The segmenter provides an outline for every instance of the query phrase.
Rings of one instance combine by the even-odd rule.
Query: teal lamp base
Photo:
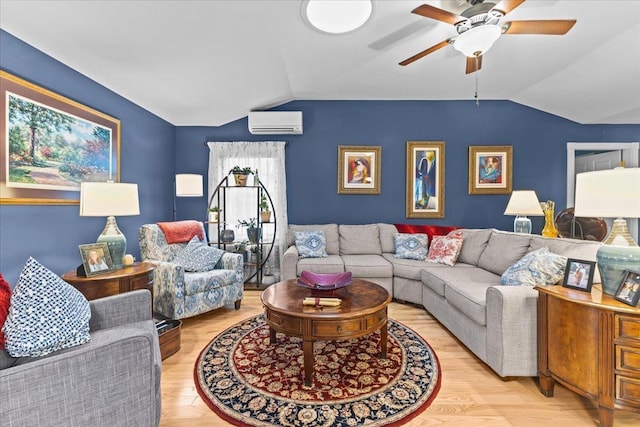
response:
[[[602,283],[602,289],[605,294],[615,295],[626,271],[640,272],[640,247],[636,246],[617,246],[605,244],[599,248],[597,255],[597,261]]]
[[[109,216],[104,229],[96,241],[99,243],[107,243],[112,262],[115,269],[119,269],[123,268],[123,259],[126,252],[126,239],[119,229],[114,216]]]

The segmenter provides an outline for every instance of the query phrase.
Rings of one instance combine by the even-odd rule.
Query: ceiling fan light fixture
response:
[[[304,20],[314,28],[324,33],[335,34],[344,34],[355,30],[361,27],[368,21],[372,14],[373,8],[372,0],[307,0],[302,3],[302,13]]]
[[[457,36],[453,44],[454,48],[468,57],[478,56],[486,53],[491,48],[493,44],[500,36],[502,32],[501,28],[496,25],[481,25],[470,29]]]

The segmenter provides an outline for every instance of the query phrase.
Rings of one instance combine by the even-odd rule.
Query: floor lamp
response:
[[[203,176],[198,174],[175,174],[175,193],[173,211],[173,220],[176,221],[176,197],[203,197]]]

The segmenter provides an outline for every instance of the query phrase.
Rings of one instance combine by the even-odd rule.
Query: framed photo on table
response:
[[[381,194],[381,146],[338,146],[338,194]]]
[[[632,271],[626,271],[622,280],[614,296],[614,298],[626,304],[633,306],[637,306],[640,299],[640,273]]]
[[[512,146],[469,146],[468,194],[510,194],[512,191],[512,173],[513,151]]]
[[[445,186],[445,141],[408,141],[406,148],[406,218],[444,218]]]
[[[82,104],[0,70],[0,153],[3,160],[0,164],[0,204],[79,204],[80,183],[86,181],[119,181],[120,121]]]
[[[110,254],[107,243],[95,243],[91,244],[79,245],[79,248],[86,277],[107,273],[114,270],[114,266]]]
[[[586,292],[590,292],[593,284],[593,279],[596,266],[595,262],[577,259],[570,259],[567,260],[564,278],[562,285],[564,287],[570,288]]]

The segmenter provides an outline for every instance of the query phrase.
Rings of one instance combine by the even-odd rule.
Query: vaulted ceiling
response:
[[[403,68],[397,63],[457,33],[452,25],[410,13],[423,2],[459,14],[469,5],[460,0],[375,0],[372,18],[360,29],[344,35],[327,35],[310,28],[301,17],[301,0],[67,1],[1,0],[0,7],[1,28],[173,124],[184,125],[220,126],[247,115],[250,110],[264,109],[294,100],[473,100],[477,82],[480,99],[510,100],[581,123],[640,124],[640,0],[585,0],[529,0],[508,14],[504,20],[577,19],[576,25],[564,36],[526,35],[503,35],[485,55],[480,72],[465,75],[465,58],[450,45]]]

